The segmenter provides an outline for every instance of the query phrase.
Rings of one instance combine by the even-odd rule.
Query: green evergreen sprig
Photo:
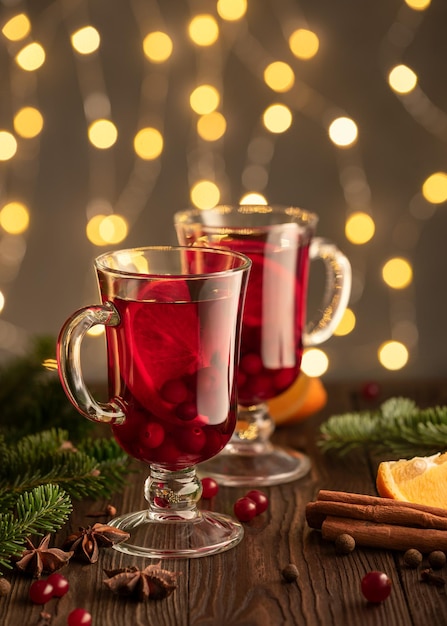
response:
[[[67,521],[72,509],[72,503],[69,495],[57,485],[42,485],[23,493],[18,498],[12,510],[0,512],[0,566],[11,568],[10,558],[20,555],[23,551],[25,539],[31,535],[35,534],[39,535],[57,530]]]
[[[407,398],[398,397],[389,399],[382,404],[378,410],[373,411],[351,412],[330,417],[320,428],[321,437],[318,443],[324,452],[333,451],[341,455],[345,454],[352,450],[363,446],[382,452],[387,452],[401,457],[412,456],[418,453],[427,455],[447,449],[447,406],[437,406],[424,409],[420,409],[415,402]]]

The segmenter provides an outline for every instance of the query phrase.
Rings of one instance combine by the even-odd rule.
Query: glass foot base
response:
[[[201,464],[196,468],[200,477],[212,477],[220,484],[230,486],[267,486],[281,484],[293,481],[304,476],[309,472],[311,465],[308,456],[298,451],[289,448],[270,446],[266,452],[240,452],[237,445],[230,444],[218,455],[212,459]]]
[[[119,544],[113,546],[115,550],[128,554],[156,559],[194,558],[206,556],[225,551],[235,546],[241,541],[244,532],[241,524],[228,516],[213,512],[201,511],[192,519],[181,519],[173,515],[171,520],[162,515],[152,514],[146,510],[115,517],[108,524],[130,533],[130,539]]]

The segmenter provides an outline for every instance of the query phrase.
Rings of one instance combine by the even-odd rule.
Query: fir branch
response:
[[[56,485],[41,485],[30,491],[24,492],[17,500],[14,511],[8,511],[0,514],[0,566],[11,567],[10,560],[13,556],[19,556],[23,550],[25,539],[32,534],[40,535],[58,530],[67,520],[72,508],[70,497],[63,489]]]
[[[439,406],[422,409],[418,408],[414,402],[407,398],[390,398],[376,411],[351,412],[346,414],[331,416],[320,428],[321,438],[318,443],[324,452],[332,450],[342,455],[356,448],[364,446],[382,452],[390,452],[402,456],[411,456],[417,453],[429,455],[447,448],[447,406]]]

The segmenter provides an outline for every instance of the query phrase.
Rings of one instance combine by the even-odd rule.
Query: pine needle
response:
[[[321,437],[319,444],[323,452],[334,451],[341,455],[345,454],[354,449],[364,446],[380,452],[387,452],[402,456],[412,456],[418,453],[427,455],[447,449],[447,406],[437,406],[421,410],[411,399],[398,397],[385,401],[377,411],[352,412],[330,417],[320,428]]]

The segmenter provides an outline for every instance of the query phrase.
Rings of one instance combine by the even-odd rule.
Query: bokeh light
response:
[[[147,34],[143,41],[143,50],[146,57],[151,61],[155,63],[163,63],[171,56],[173,49],[173,42],[167,33],[160,31],[157,31]]]
[[[329,359],[326,353],[319,348],[311,348],[304,351],[301,364],[301,371],[307,375],[313,377],[320,377],[326,372],[329,366]]]
[[[89,219],[86,228],[86,234],[89,241],[97,246],[102,246],[114,244],[118,244],[126,238],[128,234],[128,223],[124,217],[116,214],[108,215],[98,214]]]
[[[263,118],[263,122],[266,129],[273,133],[278,134],[282,133],[288,130],[292,123],[292,114],[290,110],[286,105],[280,104],[273,104],[264,111]]]
[[[4,307],[5,303],[5,299],[4,295],[1,290],[0,293],[0,313],[1,313]]]
[[[152,160],[158,158],[161,154],[163,150],[163,136],[157,129],[148,127],[140,130],[136,135],[134,139],[134,149],[136,154],[141,158],[145,160]]]
[[[0,131],[0,161],[5,161],[9,160],[16,154],[17,150],[17,141],[12,133],[5,131]]]
[[[219,111],[214,111],[212,112],[201,116],[197,122],[197,133],[203,140],[212,142],[218,140],[225,134],[227,125],[225,117]]]
[[[342,318],[334,332],[334,336],[343,336],[347,335],[353,331],[355,327],[356,323],[356,317],[353,311],[348,307],[345,311]]]
[[[31,24],[29,19],[27,15],[22,13],[16,15],[11,18],[4,24],[2,28],[2,32],[5,37],[11,41],[19,41],[24,38],[30,33],[31,29]]]
[[[413,273],[411,265],[406,259],[399,257],[395,257],[386,262],[382,269],[382,276],[385,283],[390,287],[396,289],[402,289],[408,286],[412,281]]]
[[[40,134],[43,128],[44,122],[43,117],[39,110],[33,107],[24,107],[15,114],[13,122],[14,122],[14,128],[17,134],[24,138],[33,138]]]
[[[29,225],[29,212],[26,206],[20,202],[13,201],[4,205],[0,211],[0,225],[7,233],[15,235],[20,234],[26,231]]]
[[[358,131],[357,126],[353,120],[347,117],[340,117],[334,120],[333,120],[328,129],[329,136],[332,142],[339,147],[347,148],[351,146],[356,142],[358,135]]]
[[[390,86],[395,92],[403,94],[411,92],[417,86],[417,74],[407,66],[402,64],[394,67],[390,72],[388,76],[388,81]]]
[[[190,38],[197,46],[209,46],[215,43],[219,35],[219,29],[216,19],[211,15],[205,14],[201,14],[194,17],[189,24],[188,31]]]
[[[43,47],[38,43],[34,42],[27,45],[19,51],[15,58],[16,62],[23,70],[31,72],[40,68],[45,63],[45,52]]]
[[[418,11],[426,10],[430,5],[431,4],[431,0],[405,0],[405,3],[411,8]]]
[[[382,343],[378,350],[378,357],[379,361],[384,368],[390,370],[400,370],[407,364],[409,357],[408,349],[406,347],[403,343],[396,341],[389,341]]]
[[[239,202],[240,205],[267,205],[268,203],[267,199],[262,194],[255,192],[250,192],[243,195]]]
[[[433,204],[439,204],[444,203],[447,199],[447,174],[444,172],[436,172],[428,177],[423,183],[422,190],[423,197],[429,202]]]
[[[79,54],[86,55],[90,54],[98,50],[100,43],[100,34],[94,26],[87,25],[73,33],[71,36],[71,42],[73,47]]]
[[[345,233],[346,237],[351,243],[359,245],[364,244],[371,240],[375,232],[375,225],[374,221],[370,215],[360,211],[351,214],[347,219],[345,227]]]
[[[225,20],[230,21],[235,21],[241,19],[245,14],[247,10],[247,0],[218,0],[216,5],[217,11],[220,17]]]
[[[190,195],[192,203],[198,208],[203,209],[210,208],[216,206],[220,200],[220,191],[218,187],[214,182],[207,180],[199,180],[191,189]]]
[[[190,105],[193,111],[201,115],[205,115],[214,112],[219,105],[220,101],[220,96],[218,90],[210,84],[203,84],[194,89],[190,96]]]
[[[308,60],[312,58],[317,54],[319,47],[319,38],[313,31],[301,28],[294,31],[289,38],[289,46],[293,54],[298,58],[304,60]]]
[[[88,137],[93,146],[99,149],[107,149],[113,146],[117,140],[118,132],[116,126],[110,120],[100,119],[91,124],[88,129]]]
[[[280,61],[276,61],[267,66],[264,71],[264,82],[273,90],[281,93],[289,91],[293,87],[295,80],[295,75],[291,67],[287,63]]]

